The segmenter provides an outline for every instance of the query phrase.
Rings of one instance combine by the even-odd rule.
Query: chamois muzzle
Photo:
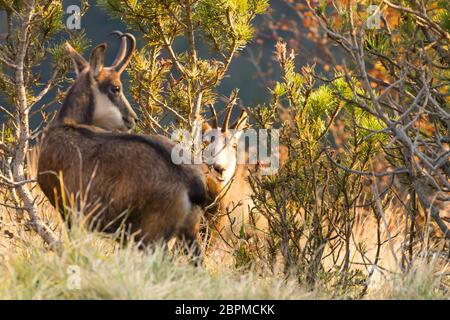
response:
[[[131,117],[132,116],[128,117],[123,117],[122,119],[124,123],[129,130],[133,130],[135,128],[137,119],[135,117]]]

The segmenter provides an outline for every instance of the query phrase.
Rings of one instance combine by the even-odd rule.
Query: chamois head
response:
[[[133,52],[136,46],[136,40],[131,34],[127,33],[123,34],[118,31],[113,32],[119,35],[121,40],[119,51],[111,67],[104,67],[104,59],[106,47],[106,43],[102,43],[93,49],[88,63],[70,44],[66,43],[65,48],[73,63],[75,70],[77,76],[65,99],[62,107],[58,116],[58,121],[62,122],[69,121],[79,124],[92,125],[111,131],[128,131],[134,129],[137,116],[131,107],[123,92],[122,84],[120,80],[120,76],[130,61]],[[130,40],[130,46],[127,51],[127,40]]]
[[[225,119],[221,127],[218,126],[218,122],[217,115],[213,106],[209,104],[212,116],[211,125],[205,122],[202,129],[203,133],[208,137],[209,137],[210,145],[208,145],[209,153],[208,151],[206,162],[210,165],[211,173],[216,179],[222,187],[227,186],[227,185],[233,177],[237,168],[237,146],[243,130],[247,124],[247,113],[242,109],[239,119],[229,128],[229,123],[233,107],[233,103],[226,111]]]

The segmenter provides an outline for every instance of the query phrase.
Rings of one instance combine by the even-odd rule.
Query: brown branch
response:
[[[407,8],[394,4],[391,2],[387,0],[383,0],[383,3],[387,4],[390,7],[399,11],[403,12],[408,13],[416,17],[417,19],[426,24],[437,32],[439,33],[448,40],[450,40],[450,34],[443,29],[436,23],[430,19],[427,15],[420,12],[415,11],[411,9]]]
[[[419,200],[422,205],[426,210],[430,210],[430,214],[433,219],[443,233],[445,239],[450,239],[450,233],[449,229],[444,222],[440,216],[440,210],[430,201],[425,193],[424,185],[418,179],[414,179],[414,188]]]
[[[391,171],[381,172],[371,172],[355,170],[344,166],[335,161],[327,151],[325,151],[326,154],[328,158],[332,163],[333,164],[343,170],[349,173],[365,176],[367,176],[378,177],[378,178],[382,177],[408,173],[408,171],[406,168],[402,168]]]

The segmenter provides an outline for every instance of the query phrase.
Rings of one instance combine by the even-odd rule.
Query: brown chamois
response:
[[[254,233],[250,231],[254,226],[264,231],[267,227],[267,221],[263,216],[256,214],[251,215],[251,211],[254,207],[252,199],[252,190],[248,181],[250,171],[257,172],[257,166],[245,163],[238,163],[238,142],[242,135],[244,128],[248,126],[248,116],[244,109],[235,123],[229,126],[233,105],[230,105],[226,111],[224,122],[219,128],[218,121],[214,108],[210,106],[212,116],[211,125],[204,121],[203,128],[204,134],[214,136],[214,151],[209,163],[209,170],[205,172],[207,187],[207,201],[209,205],[205,215],[211,234],[209,241],[210,248],[224,250],[233,245],[232,239],[239,235],[242,227],[247,230],[246,237],[252,237]],[[251,225],[252,228],[245,228]]]
[[[123,224],[128,234],[132,234],[139,243],[144,247],[159,240],[168,240],[173,237],[178,237],[187,241],[193,247],[195,256],[200,253],[196,240],[202,213],[201,207],[206,197],[204,177],[200,168],[188,165],[175,165],[171,159],[172,141],[162,136],[146,136],[122,132],[134,129],[136,116],[123,93],[120,76],[129,62],[135,47],[135,40],[132,35],[115,32],[121,35],[121,46],[116,58],[111,67],[104,67],[104,55],[107,44],[101,44],[94,48],[88,62],[67,43],[66,50],[74,64],[77,77],[72,85],[56,118],[45,130],[41,141],[38,163],[38,182],[42,190],[54,207],[62,209],[64,204],[63,199],[80,199],[91,208],[99,208],[87,218],[91,226],[109,233],[115,233]],[[127,39],[132,43],[127,51]]]

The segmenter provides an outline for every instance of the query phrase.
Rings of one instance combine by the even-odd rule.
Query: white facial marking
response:
[[[232,136],[230,132],[222,133],[220,128],[216,129],[213,129],[210,135],[216,137],[209,147],[208,154],[211,158],[208,162],[212,166],[212,170],[216,177],[225,187],[232,178],[236,170],[237,160],[237,153],[235,146],[236,137]],[[214,168],[215,166],[224,170],[221,173],[217,172]]]
[[[122,118],[122,115],[119,109],[112,102],[107,95],[100,92],[97,87],[93,87],[93,91],[95,102],[93,120],[93,124],[101,127],[108,130],[113,130],[122,129],[126,126]]]

